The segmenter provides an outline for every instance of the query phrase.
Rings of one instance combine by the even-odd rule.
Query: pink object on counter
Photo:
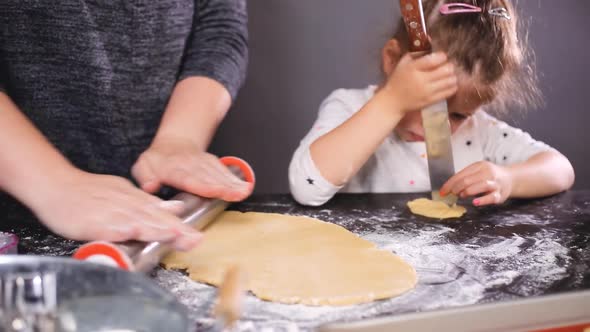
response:
[[[9,233],[0,232],[0,254],[17,254],[17,247],[19,239],[16,235]]]

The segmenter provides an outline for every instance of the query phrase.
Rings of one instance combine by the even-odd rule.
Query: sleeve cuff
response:
[[[226,54],[217,53],[213,54],[208,53],[203,55],[194,54],[190,57],[195,60],[185,62],[178,78],[178,82],[188,77],[201,76],[215,80],[224,86],[231,95],[232,100],[235,100],[239,90],[245,80],[246,74],[245,66],[240,65],[238,59],[233,59]]]
[[[296,201],[304,205],[317,206],[322,205],[333,197],[344,186],[336,186],[324,178],[319,171],[311,157],[309,146],[300,146],[298,150],[295,154],[290,166],[289,173],[289,177],[291,192]]]

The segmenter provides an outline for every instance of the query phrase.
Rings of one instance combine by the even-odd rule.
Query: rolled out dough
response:
[[[248,281],[247,288],[261,299],[290,304],[299,303],[309,305],[349,305],[397,296],[413,288],[417,282],[416,271],[399,257],[387,251],[377,249],[374,244],[361,238],[337,225],[306,217],[251,212],[243,213],[230,211],[224,212],[206,232],[203,244],[192,251],[184,253],[174,252],[164,259],[163,264],[167,269],[186,269],[193,280],[218,286],[221,282],[226,268],[235,265],[240,266]]]
[[[420,198],[409,202],[407,204],[410,209],[412,213],[419,215],[425,216],[431,218],[441,219],[454,218],[458,218],[465,214],[466,210],[464,207],[457,205],[450,206],[443,202],[439,201],[433,201],[429,199],[424,198]]]

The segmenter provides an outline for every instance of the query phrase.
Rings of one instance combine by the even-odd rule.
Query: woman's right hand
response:
[[[408,53],[403,56],[398,63],[388,79],[382,91],[395,100],[401,112],[405,113],[422,109],[437,102],[447,99],[456,93],[457,89],[457,77],[455,73],[454,65],[450,62],[445,54],[441,52],[437,52],[431,54],[419,57]]]
[[[99,240],[117,242],[134,239],[146,242],[157,241],[166,242],[179,250],[189,250],[200,242],[202,234],[181,222],[174,212],[182,209],[182,202],[164,201],[137,188],[129,181],[121,177],[94,174],[76,170],[63,181],[52,186],[51,190],[40,196],[32,207],[37,216],[50,230],[67,238],[84,241]]]

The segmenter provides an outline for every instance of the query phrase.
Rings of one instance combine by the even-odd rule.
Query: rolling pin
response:
[[[78,248],[73,255],[74,259],[84,260],[121,268],[125,270],[144,273],[149,273],[171,249],[167,244],[159,242],[152,242],[148,243],[137,241],[129,241],[121,243],[113,243],[102,241],[96,241],[87,243]],[[171,199],[184,202],[183,212],[179,215],[183,223],[191,226],[200,231],[206,227],[221,213],[229,206],[228,202],[218,199],[205,198],[187,193],[179,193]],[[243,180],[255,184],[255,176],[251,167],[242,159],[235,157],[224,157],[219,159],[231,172]]]

